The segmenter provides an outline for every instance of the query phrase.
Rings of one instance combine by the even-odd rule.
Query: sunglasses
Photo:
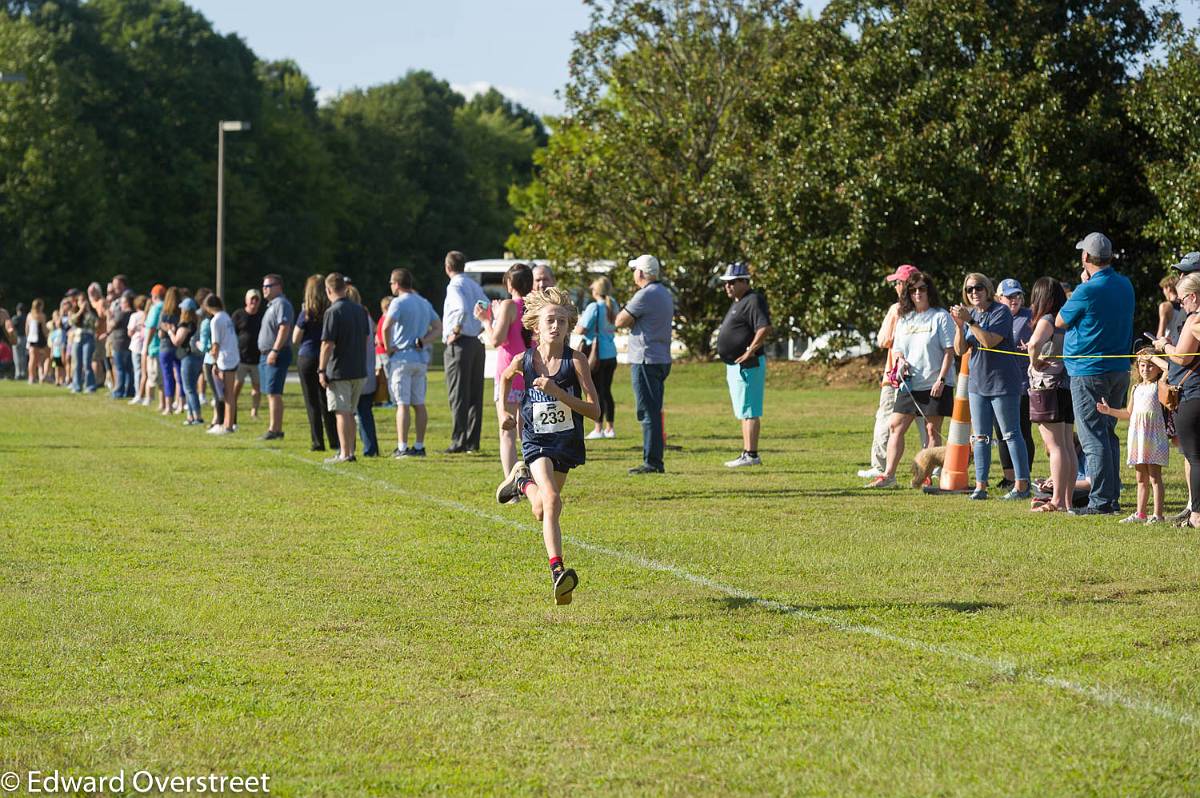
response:
[[[918,286],[913,286],[909,288],[909,293],[928,292],[928,287],[923,285]]]
[[[969,285],[964,288],[967,293],[986,292],[986,287],[982,285]]]
[[[263,289],[269,289],[274,287],[278,284],[272,283],[264,283],[262,286]]]

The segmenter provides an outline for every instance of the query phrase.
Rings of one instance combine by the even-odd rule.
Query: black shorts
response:
[[[1074,415],[1072,395],[1069,387],[1056,389],[1057,397],[1057,406],[1056,411],[1050,420],[1045,420],[1033,423],[1061,423],[1074,424]]]
[[[578,465],[569,462],[563,459],[546,452],[536,452],[524,458],[527,466],[531,466],[536,460],[544,458],[550,459],[555,472],[565,474]]]
[[[54,356],[52,359],[52,365],[57,368],[60,368],[64,366],[64,362],[62,356]]]
[[[940,398],[932,398],[930,390],[916,390],[911,392],[902,390],[897,392],[893,412],[908,415],[918,415],[922,414],[927,417],[944,417],[952,415],[953,409],[953,392],[948,386],[943,388]]]

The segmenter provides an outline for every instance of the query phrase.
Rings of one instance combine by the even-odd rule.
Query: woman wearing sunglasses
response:
[[[955,349],[958,356],[970,351],[968,392],[973,432],[972,437],[976,476],[976,487],[969,497],[976,500],[986,499],[991,458],[991,438],[994,422],[998,424],[1013,463],[1015,487],[1000,498],[1008,500],[1028,499],[1030,466],[1027,449],[1020,429],[1020,405],[1023,359],[1017,356],[1013,338],[1013,318],[1009,308],[994,299],[995,290],[990,279],[978,272],[966,275],[963,285],[963,304],[950,308],[956,324]]]

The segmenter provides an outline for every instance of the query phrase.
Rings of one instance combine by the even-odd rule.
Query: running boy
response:
[[[575,324],[578,313],[567,292],[554,286],[526,295],[522,323],[525,328],[536,333],[538,344],[513,360],[501,376],[500,396],[507,396],[515,375],[522,372],[527,390],[520,404],[522,453],[497,491],[497,500],[503,504],[523,493],[530,501],[533,516],[542,522],[544,543],[549,557],[555,604],[569,604],[578,581],[577,573],[563,565],[560,520],[562,505],[561,492],[570,469],[585,464],[583,416],[598,420],[600,411],[586,357],[568,347],[568,337]],[[512,429],[518,423],[512,413],[506,412],[501,423],[504,429]]]

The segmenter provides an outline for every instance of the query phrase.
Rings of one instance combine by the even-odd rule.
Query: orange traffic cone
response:
[[[940,477],[940,492],[961,492],[967,490],[969,483],[967,470],[969,465],[971,450],[971,429],[968,396],[969,352],[962,356],[961,364],[956,383],[952,417],[946,444],[946,454]]]

